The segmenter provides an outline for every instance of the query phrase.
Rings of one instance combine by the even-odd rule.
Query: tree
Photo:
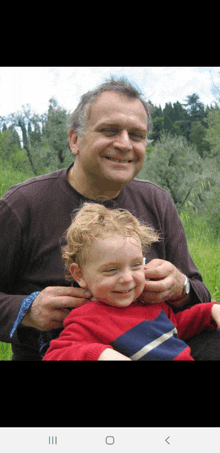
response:
[[[29,105],[25,106],[27,107],[23,106],[22,112],[18,112],[10,114],[10,115],[1,119],[1,122],[4,122],[10,125],[13,129],[16,128],[20,128],[20,129],[22,136],[22,142],[23,148],[26,152],[33,172],[36,176],[37,174],[37,169],[34,164],[31,152],[30,142],[28,139],[28,129],[30,130],[29,122],[30,124],[33,122],[40,121],[40,117],[37,115],[31,112],[31,109]]]
[[[42,122],[42,133],[40,143],[35,142],[35,155],[38,163],[37,164],[41,173],[44,172],[45,167],[47,172],[55,170],[69,166],[73,162],[73,157],[69,149],[68,142],[68,131],[67,127],[68,119],[68,112],[63,108],[59,106],[55,98],[51,98],[49,101],[49,106],[48,111]]]
[[[183,121],[179,120],[180,121],[175,121],[173,125],[173,131],[174,135],[184,135],[183,126]]]
[[[171,102],[167,103],[166,103],[164,108],[163,111],[163,116],[168,117],[171,123],[174,123],[175,119],[175,112]]]
[[[168,117],[170,116],[165,115],[164,118],[164,130],[168,132],[171,132],[173,128],[173,124],[170,118]]]
[[[183,108],[181,104],[177,101],[177,102],[173,104],[174,114],[174,122],[177,121],[181,121],[185,119],[187,119],[188,115],[187,110]]]
[[[0,160],[4,167],[8,165],[12,168],[16,170],[22,171],[26,170],[30,171],[30,167],[28,159],[25,151],[21,149],[20,144],[17,143],[17,136],[13,133],[17,132],[10,128],[5,130],[4,127],[4,132],[0,134]]]
[[[215,108],[210,109],[207,117],[208,129],[206,130],[206,134],[205,139],[209,142],[210,146],[210,155],[213,157],[217,156],[220,157],[220,109],[217,104],[216,104]]]
[[[149,179],[168,191],[172,198],[178,210],[181,211],[188,200],[192,197],[194,198],[200,192],[201,176],[203,171],[202,160],[195,147],[193,144],[188,144],[185,137],[171,135],[163,132],[160,139],[156,142],[154,150],[146,160],[145,164],[138,176],[140,178]]]
[[[189,137],[190,141],[196,145],[198,153],[199,153],[202,158],[203,158],[209,155],[210,150],[210,146],[209,142],[205,139],[207,130],[208,129],[204,127],[200,121],[193,121],[191,125],[191,131]]]
[[[154,117],[152,123],[153,123],[153,127],[151,133],[149,134],[149,138],[154,140],[158,140],[160,137],[162,131],[164,127],[164,118],[162,117]]]
[[[47,138],[48,143],[55,151],[60,162],[63,163],[64,161],[65,155],[68,149],[67,130],[67,122],[68,116],[67,111],[59,106],[55,98],[51,98],[49,101],[49,107],[48,112],[47,119],[44,125],[44,131],[43,136]]]
[[[17,118],[15,117],[14,116],[15,122],[14,124],[20,127],[22,132],[23,142],[23,148],[26,150],[29,161],[34,174],[37,175],[37,170],[33,162],[32,156],[31,154],[30,147],[28,141],[27,130],[26,132],[25,118],[20,115],[18,115]]]
[[[155,106],[154,106],[151,104],[153,108],[152,117],[152,118],[157,117],[163,117],[163,114],[161,106],[159,104],[159,107]]]
[[[220,233],[220,205],[218,202],[220,190],[220,181],[219,164],[217,156],[216,157],[202,159],[203,165],[203,171],[200,180],[199,191],[195,200],[196,207],[200,215],[205,218],[212,228],[212,230],[217,237]]]
[[[208,127],[206,120],[207,114],[207,109],[205,110],[204,106],[199,100],[199,96],[194,93],[193,95],[189,95],[186,100],[186,104],[180,104],[178,101],[172,105],[171,102],[165,104],[165,106],[162,111],[161,106],[157,107],[153,106],[153,112],[152,116],[153,120],[153,129],[149,137],[152,138],[156,141],[161,137],[162,131],[169,132],[173,135],[183,135],[190,142],[190,135],[192,132],[191,127],[192,123],[196,121],[201,123],[202,127]],[[200,145],[201,154],[206,152],[209,148],[209,144],[207,142]],[[194,136],[195,127],[193,131],[192,138]],[[183,106],[188,107],[184,108]]]
[[[66,167],[72,163],[73,158],[68,146],[68,138],[67,123],[68,115],[67,111],[59,106],[56,100],[53,97],[49,102],[48,112],[41,115],[34,114],[29,105],[23,107],[23,111],[10,114],[9,116],[0,118],[0,124],[3,130],[8,125],[14,129],[15,127],[20,129],[22,138],[22,148],[25,150],[33,172],[36,175]],[[16,138],[14,134],[14,140]]]
[[[181,104],[188,107],[188,112],[190,116],[191,121],[201,121],[201,123],[206,115],[204,106],[199,100],[199,96],[195,93],[191,95],[188,95],[186,100],[186,104]]]
[[[178,135],[182,135],[183,136],[189,141],[190,134],[191,130],[191,121],[189,117],[188,118],[178,121],[175,122],[173,128],[175,134],[176,131]]]

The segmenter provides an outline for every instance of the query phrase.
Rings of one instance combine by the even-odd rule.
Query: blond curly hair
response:
[[[157,241],[159,239],[159,235],[150,227],[142,223],[127,210],[119,209],[109,209],[102,205],[95,203],[84,203],[83,207],[80,209],[74,217],[71,224],[66,233],[65,237],[67,245],[63,246],[61,250],[63,260],[65,264],[65,273],[67,280],[73,280],[70,271],[70,266],[74,261],[82,268],[88,258],[88,248],[97,237],[105,238],[114,233],[124,237],[132,237],[140,240],[143,253],[147,250],[150,244]]]

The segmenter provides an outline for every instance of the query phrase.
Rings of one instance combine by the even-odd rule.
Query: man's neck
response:
[[[116,198],[119,194],[122,187],[113,190],[109,187],[106,187],[106,181],[99,187],[96,180],[92,181],[88,181],[85,177],[81,176],[77,171],[75,163],[70,169],[67,175],[67,178],[72,187],[86,198],[93,200],[100,201],[104,201],[110,199]],[[105,184],[105,189],[103,189]]]

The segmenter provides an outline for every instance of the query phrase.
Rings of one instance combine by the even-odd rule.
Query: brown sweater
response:
[[[78,209],[87,199],[73,188],[67,180],[67,168],[52,173],[27,180],[10,188],[0,200],[0,293],[0,341],[11,342],[9,335],[23,300],[28,295],[35,291],[40,291],[48,286],[67,286],[64,275],[64,267],[61,257],[60,248],[64,243],[63,235],[71,222],[71,216],[74,209]],[[117,197],[104,203],[106,207],[128,209],[131,213],[141,220],[154,227],[160,234],[160,241],[151,245],[150,249],[146,256],[146,263],[155,258],[159,258],[169,261],[190,278],[191,288],[191,294],[190,305],[211,301],[211,295],[203,283],[201,275],[190,257],[186,241],[185,233],[176,209],[167,192],[149,181],[135,179],[123,188]],[[40,332],[35,329],[25,327],[20,325],[13,337],[13,350],[25,355],[29,353],[38,357],[38,340]]]

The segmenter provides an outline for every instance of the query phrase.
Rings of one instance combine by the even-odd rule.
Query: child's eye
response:
[[[105,269],[104,272],[107,273],[111,273],[112,271],[112,273],[117,271],[117,269],[115,268],[108,268],[110,269]]]
[[[141,265],[144,263],[140,262],[135,263],[133,266],[134,268],[138,268],[142,266]]]

